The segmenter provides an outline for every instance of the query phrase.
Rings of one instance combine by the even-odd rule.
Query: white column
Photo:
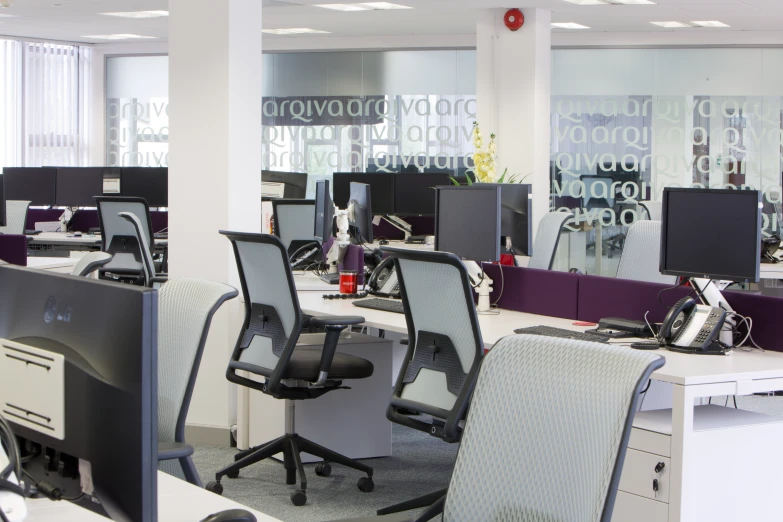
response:
[[[228,240],[217,232],[221,229],[258,232],[261,224],[261,115],[262,85],[261,2],[257,0],[169,0],[170,117],[169,189],[170,277],[193,277],[225,282],[239,289],[236,267]],[[189,425],[226,429],[236,420],[236,400],[234,388],[224,379],[228,360],[239,333],[236,315],[242,314],[238,299],[223,306],[213,321],[201,365],[188,420]]]
[[[477,101],[478,119],[485,137],[495,131],[498,145],[498,168],[501,173],[507,167],[510,173],[530,174],[524,181],[533,185],[533,234],[537,231],[538,222],[549,210],[550,178],[549,166],[550,148],[551,44],[551,13],[546,9],[522,9],[525,20],[523,27],[514,33],[505,27],[503,19],[507,9],[494,9],[485,11],[477,21]]]

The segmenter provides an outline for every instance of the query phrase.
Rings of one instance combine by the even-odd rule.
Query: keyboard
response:
[[[523,328],[515,330],[515,334],[526,334],[571,339],[591,342],[606,343],[611,337],[599,334],[580,332],[557,328],[544,326],[536,326],[534,327]]]
[[[423,236],[411,236],[404,242],[407,244],[425,244],[426,242],[426,236],[421,235]]]
[[[42,231],[38,230],[26,230],[25,229],[24,234],[30,236],[37,235],[41,234]]]
[[[353,301],[353,305],[359,307],[402,314],[404,312],[403,301],[377,298],[372,298],[357,301]]]
[[[340,274],[338,273],[330,273],[321,276],[320,279],[325,282],[332,285],[336,285],[339,284],[340,280]]]

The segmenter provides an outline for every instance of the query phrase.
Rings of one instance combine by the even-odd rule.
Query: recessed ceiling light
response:
[[[563,0],[563,1],[574,4],[579,5],[606,5],[610,4],[621,5],[654,5],[655,2],[648,0]]]
[[[360,5],[356,4],[318,4],[313,7],[317,7],[329,9],[341,11],[365,11],[371,9],[368,7],[364,7]]]
[[[660,27],[667,28],[689,28],[694,26],[689,23],[684,22],[672,21],[665,21],[663,22],[649,22],[652,24]]]
[[[569,29],[589,29],[589,27],[576,23],[569,22],[567,23],[553,23],[550,25],[554,28]]]
[[[386,2],[364,2],[358,5],[367,7],[371,9],[378,10],[385,10],[408,9],[413,9],[412,7],[403,5]]]
[[[16,15],[14,15],[4,14],[0,13],[0,17],[5,18],[16,17]]]
[[[328,31],[317,30],[308,28],[291,28],[287,29],[266,29],[261,31],[264,33],[276,35],[284,35],[307,34],[328,34]]]
[[[148,36],[144,36],[132,34],[111,34],[107,35],[86,35],[81,38],[86,38],[104,40],[114,40],[137,39],[154,39],[155,37]]]
[[[716,28],[726,28],[731,26],[726,24],[719,21],[692,21],[691,24],[701,27]]]
[[[169,12],[164,10],[152,10],[150,11],[117,12],[101,13],[102,15],[129,18],[141,19],[154,18],[165,17],[169,16]]]

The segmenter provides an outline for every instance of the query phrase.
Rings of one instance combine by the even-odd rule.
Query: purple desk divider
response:
[[[63,209],[29,209],[25,226],[26,230],[35,230],[35,222],[49,222],[58,221],[60,217],[63,213]],[[80,210],[73,218],[71,225],[75,231],[84,232],[88,232],[90,228],[95,228],[99,227],[99,220],[97,210],[92,209],[88,210]],[[168,227],[168,212],[154,211],[150,211],[150,216],[152,223],[153,232],[156,233]]]
[[[364,285],[364,251],[363,247],[356,245],[350,245],[345,255],[342,263],[338,264],[338,270],[356,270],[358,273],[358,282],[359,286]],[[331,237],[323,244],[324,260],[336,239],[337,238]]]
[[[723,291],[724,296],[734,310],[739,314],[749,317],[753,320],[752,335],[757,344],[764,349],[775,351],[783,351],[783,327],[780,320],[783,315],[783,298],[766,296],[743,292]],[[752,345],[749,340],[746,345]]]
[[[503,293],[498,304],[500,308],[514,311],[576,320],[578,316],[577,301],[580,276],[571,273],[530,269],[520,267],[502,266],[502,275],[500,265],[484,264],[485,273],[493,280],[493,291],[490,298],[493,303],[497,300],[502,287]]]
[[[63,209],[44,209],[30,208],[28,210],[25,227],[26,230],[35,230],[35,222],[51,222],[58,221],[63,212]]]
[[[661,294],[662,305],[658,300],[659,291],[673,287],[654,283],[643,282],[596,276],[582,275],[579,279],[578,306],[578,319],[582,321],[597,322],[602,318],[613,317],[635,320],[644,320],[645,313],[649,311],[648,320],[652,322],[662,322],[669,308],[692,291],[691,287],[684,287],[668,290]]]
[[[0,236],[0,259],[8,263],[20,266],[27,266],[27,237],[23,235],[18,235],[4,234]]]

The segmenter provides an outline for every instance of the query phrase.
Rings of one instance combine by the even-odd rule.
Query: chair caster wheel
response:
[[[206,490],[216,494],[218,495],[222,495],[223,493],[223,487],[220,482],[212,481],[208,483],[207,483],[205,487]]]
[[[359,479],[357,484],[358,488],[363,492],[368,493],[374,491],[374,483],[371,477],[363,477]]]
[[[329,477],[331,474],[331,466],[328,462],[324,462],[317,463],[315,467],[315,472],[317,476],[324,477]]]
[[[239,469],[234,471],[231,471],[226,473],[226,476],[231,479],[235,479],[239,477],[240,473]]]
[[[299,490],[291,494],[290,498],[292,502],[295,506],[301,506],[305,505],[307,501],[307,497],[304,491]]]

